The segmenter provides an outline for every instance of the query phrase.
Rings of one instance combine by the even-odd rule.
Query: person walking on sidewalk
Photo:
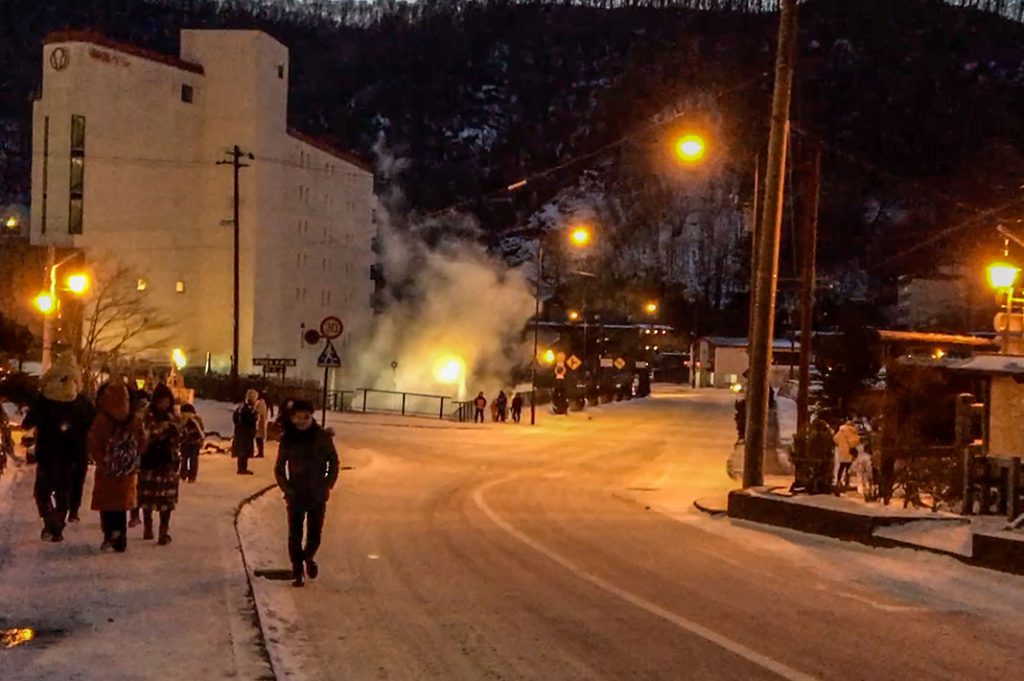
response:
[[[181,446],[181,459],[180,478],[190,483],[195,483],[197,478],[200,453],[205,439],[204,423],[192,404],[186,403],[180,406],[182,431]]]
[[[259,393],[255,404],[255,408],[257,416],[256,432],[255,436],[256,448],[255,458],[264,458],[264,453],[265,441],[267,438],[269,411],[268,405],[264,393]]]
[[[94,417],[94,410],[88,399],[80,393],[81,374],[69,356],[63,356],[43,375],[41,382],[41,394],[31,408],[23,421],[22,428],[36,430],[36,476],[34,492],[38,512],[43,522],[41,537],[44,541],[61,542],[66,522],[77,522],[87,464],[87,436]]]
[[[848,486],[850,467],[859,454],[860,437],[852,420],[848,420],[839,427],[833,439],[836,446],[836,460],[835,495],[839,496]]]
[[[516,392],[513,397],[511,403],[511,416],[514,423],[520,423],[524,400],[521,393]]]
[[[246,392],[244,402],[237,407],[233,414],[234,431],[232,441],[232,456],[237,459],[237,474],[242,475],[252,475],[247,463],[254,453],[254,441],[256,436],[258,423],[258,414],[255,407],[258,397],[257,390],[251,389]]]
[[[294,577],[293,586],[300,587],[304,585],[304,576],[314,579],[319,575],[315,555],[320,544],[327,502],[339,475],[339,462],[331,433],[320,426],[313,417],[314,405],[307,400],[295,400],[290,422],[286,424],[279,447],[275,470],[275,478],[284,495],[288,516],[288,549]],[[306,540],[303,546],[303,529],[305,525]]]
[[[166,545],[170,543],[169,525],[171,514],[177,503],[179,487],[180,449],[180,421],[174,410],[173,393],[167,385],[159,384],[154,390],[152,400],[144,422],[148,440],[141,459],[138,483],[138,501],[143,513],[144,540],[154,539],[153,524],[153,513],[157,512],[159,516],[159,545]]]
[[[104,537],[101,549],[123,552],[127,549],[127,511],[137,507],[137,472],[146,437],[142,422],[132,409],[128,388],[120,377],[113,376],[109,382],[101,386],[97,395],[97,415],[88,434],[88,452],[91,459],[96,463],[91,508],[99,512]]]
[[[474,423],[484,423],[485,419],[484,417],[485,413],[485,409],[487,405],[487,401],[482,390],[480,391],[473,402],[475,408],[474,417]]]

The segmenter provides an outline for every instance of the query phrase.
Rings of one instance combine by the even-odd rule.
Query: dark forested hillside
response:
[[[697,186],[688,180],[672,186],[649,161],[664,131],[658,127],[581,162],[574,161],[659,119],[691,120],[714,132],[716,187],[723,201],[749,202],[753,161],[765,140],[776,24],[773,14],[727,8],[765,8],[766,2],[722,2],[717,11],[693,11],[684,2],[605,7],[587,5],[437,2],[416,5],[364,4],[110,0],[7,0],[3,6],[4,39],[0,46],[0,130],[4,136],[2,202],[27,198],[30,101],[39,81],[40,42],[51,29],[88,27],[156,49],[175,51],[179,27],[260,27],[286,43],[292,50],[291,123],[371,158],[381,150],[403,162],[384,170],[409,207],[425,213],[457,203],[495,232],[526,223],[566,202],[601,195],[594,212],[625,230],[674,229]],[[825,140],[825,193],[822,209],[823,260],[827,268],[853,266],[881,276],[922,270],[990,241],[997,219],[1015,220],[1024,202],[970,223],[982,211],[1017,198],[1024,171],[1024,26],[1003,17],[951,5],[974,5],[1012,15],[1016,3],[941,2],[934,0],[812,0],[801,4],[798,72],[793,110],[794,138]],[[563,163],[565,169],[539,176],[513,198],[482,195]],[[947,228],[951,235],[928,243],[926,259],[899,257]]]

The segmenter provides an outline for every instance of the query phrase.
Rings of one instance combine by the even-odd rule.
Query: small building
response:
[[[132,272],[132,290],[171,324],[125,351],[167,359],[172,348],[183,348],[192,364],[223,372],[230,367],[233,341],[234,174],[238,173],[240,338],[238,363],[241,374],[254,372],[253,358],[295,357],[297,377],[316,378],[317,351],[302,345],[302,328],[316,328],[326,315],[341,316],[348,330],[338,345],[343,354],[371,316],[371,242],[375,229],[372,167],[347,153],[287,126],[288,80],[291,71],[287,47],[256,30],[182,30],[179,56],[157,53],[88,32],[51,33],[42,48],[42,92],[33,109],[31,243],[82,250],[95,272],[98,288],[113,263]],[[232,152],[243,166],[234,170]]]
[[[702,388],[729,388],[734,385],[746,385],[747,380],[745,375],[749,367],[748,338],[711,336],[698,339],[696,348],[695,387]],[[769,379],[772,386],[777,389],[795,375],[799,359],[800,344],[793,340],[777,338],[773,341],[772,368]]]

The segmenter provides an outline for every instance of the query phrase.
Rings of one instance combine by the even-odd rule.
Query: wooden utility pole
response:
[[[769,397],[769,374],[771,362],[778,270],[779,247],[783,207],[784,181],[789,125],[789,114],[794,66],[796,29],[796,0],[781,0],[780,23],[766,175],[763,216],[756,236],[757,258],[755,271],[752,276],[752,304],[754,308],[749,349],[750,361],[746,415],[743,485],[747,488],[762,485]]]
[[[797,432],[804,432],[809,424],[809,399],[810,363],[812,352],[813,314],[815,301],[817,236],[820,190],[821,154],[820,145],[815,143],[809,150],[809,155],[801,165],[801,177],[804,182],[799,211],[801,288],[800,295],[800,353],[797,410]]]
[[[232,165],[233,169],[233,314],[232,349],[230,372],[232,399],[236,401],[240,399],[239,388],[240,301],[240,225],[239,221],[240,205],[240,187],[239,183],[240,169],[249,165],[241,162],[242,157],[254,158],[251,153],[245,154],[238,145],[234,145],[230,151],[226,152],[230,160],[217,161],[217,165]]]

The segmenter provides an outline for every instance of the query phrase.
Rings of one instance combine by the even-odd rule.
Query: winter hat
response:
[[[41,391],[44,397],[52,401],[65,402],[73,402],[81,391],[82,380],[80,371],[71,354],[60,355],[43,376],[41,382]]]
[[[160,383],[155,388],[150,401],[151,405],[165,398],[169,400],[171,408],[174,404],[174,396],[172,391],[165,383]]]
[[[197,413],[195,408],[192,404],[185,402],[180,407],[180,412],[184,413],[193,414]]]
[[[315,410],[313,403],[309,400],[303,399],[298,399],[293,402],[292,413],[299,412],[304,412],[313,413]]]
[[[251,403],[255,403],[259,396],[258,392],[254,389],[248,389],[245,394],[245,401]]]

